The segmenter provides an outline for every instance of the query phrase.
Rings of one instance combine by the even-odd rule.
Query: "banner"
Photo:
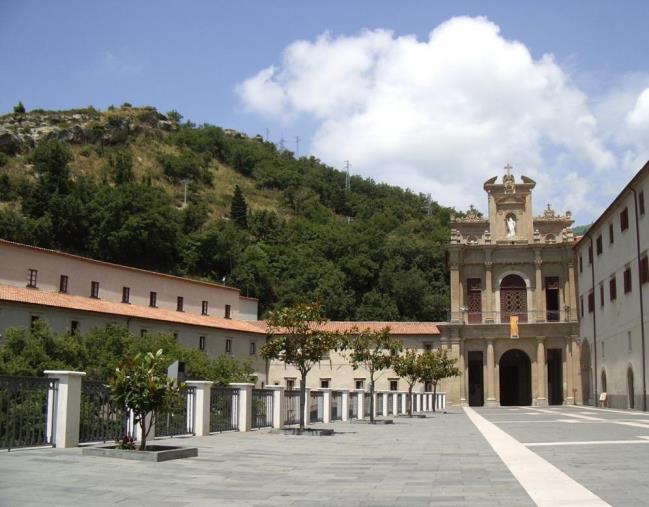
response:
[[[519,316],[514,315],[510,315],[510,337],[511,339],[515,339],[519,338],[519,331],[518,327],[519,321]]]

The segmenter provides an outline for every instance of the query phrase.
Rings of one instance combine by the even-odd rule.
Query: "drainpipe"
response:
[[[598,397],[598,385],[597,380],[598,380],[597,357],[597,336],[596,317],[595,284],[595,279],[594,264],[595,260],[593,240],[589,233],[591,231],[586,231],[585,235],[587,236],[590,242],[590,251],[593,251],[591,266],[592,287],[593,295],[593,341],[594,363],[594,403],[597,407]]]
[[[634,198],[634,208],[636,231],[637,263],[638,261],[638,284],[639,290],[640,312],[641,335],[642,353],[642,383],[643,389],[642,406],[643,411],[647,411],[646,371],[645,346],[644,308],[641,277],[640,238],[640,234],[638,210],[637,194],[635,189],[631,188]]]

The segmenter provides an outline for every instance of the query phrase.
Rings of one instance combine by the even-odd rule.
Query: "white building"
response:
[[[602,393],[606,393],[606,403],[609,407],[647,409],[647,364],[646,335],[649,324],[648,308],[649,298],[649,218],[646,210],[649,191],[649,161],[635,176],[578,242],[575,247],[577,261],[581,350],[580,363],[584,401],[591,404],[599,402]]]

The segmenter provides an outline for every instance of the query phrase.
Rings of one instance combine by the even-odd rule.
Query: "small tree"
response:
[[[414,385],[420,380],[420,364],[419,357],[420,357],[414,349],[407,349],[404,354],[395,358],[392,368],[399,377],[405,379],[409,387],[407,404],[409,417],[412,417],[412,393]]]
[[[14,113],[19,114],[23,114],[27,111],[26,110],[22,102],[20,101],[14,106],[13,111]]]
[[[348,357],[352,366],[355,370],[361,367],[365,368],[368,372],[370,376],[370,422],[374,422],[374,379],[376,372],[390,368],[393,364],[398,352],[402,349],[402,344],[400,340],[396,339],[391,336],[389,326],[377,331],[367,329],[361,330],[353,329],[345,339],[344,348],[350,350]]]
[[[316,303],[297,305],[270,312],[266,320],[268,328],[268,340],[262,347],[260,351],[262,357],[268,360],[279,360],[288,365],[294,366],[301,374],[300,394],[300,429],[304,430],[304,422],[306,383],[308,373],[317,362],[332,349],[338,349],[340,342],[339,334],[327,332],[321,329],[326,320],[322,317],[321,306]]]
[[[440,349],[433,351],[426,351],[419,357],[420,369],[420,379],[422,382],[431,381],[433,386],[433,411],[436,411],[436,395],[438,382],[443,379],[460,375],[460,370],[455,366],[456,360],[448,357],[446,350]]]
[[[179,397],[179,389],[174,380],[167,377],[167,369],[168,363],[161,348],[155,353],[138,354],[116,370],[115,375],[110,382],[111,396],[116,403],[132,411],[134,416],[134,424],[139,424],[141,429],[141,438],[139,450],[145,450],[147,437],[158,413],[166,411],[172,407]],[[149,413],[153,414],[148,424],[146,417]]]
[[[183,117],[179,112],[175,110],[172,110],[168,112],[167,111],[166,115],[169,120],[174,122],[175,123],[180,123]]]
[[[243,193],[238,185],[235,185],[234,193],[232,198],[230,214],[230,218],[241,228],[247,228],[247,203],[243,194]]]

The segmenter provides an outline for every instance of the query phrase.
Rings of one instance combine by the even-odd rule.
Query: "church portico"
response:
[[[473,406],[526,405],[542,406],[575,402],[578,370],[573,363],[579,349],[574,337],[577,333],[572,245],[571,214],[559,215],[548,205],[540,217],[532,214],[532,191],[536,183],[523,175],[517,184],[509,166],[501,184],[495,177],[483,184],[488,196],[488,214],[485,218],[473,206],[464,216],[451,219],[451,240],[448,248],[451,279],[451,305],[448,323],[440,326],[442,340],[451,339],[456,345],[450,350],[458,356],[458,366],[462,373],[456,399],[459,403]]]

